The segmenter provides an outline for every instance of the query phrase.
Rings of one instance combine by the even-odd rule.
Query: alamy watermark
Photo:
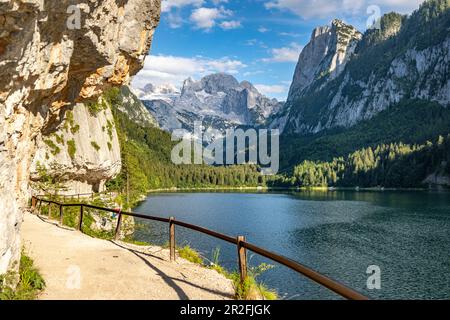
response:
[[[369,275],[367,279],[366,286],[367,284],[367,289],[372,290],[380,290],[381,288],[381,268],[377,265],[369,265],[365,273]]]
[[[82,25],[82,12],[89,13],[90,13],[90,9],[88,5],[83,3],[80,4],[68,6],[66,13],[69,15],[67,21],[66,20],[66,25],[69,30],[76,30],[81,29]]]
[[[379,6],[375,5],[370,5],[369,7],[368,5],[366,12],[369,16],[366,22],[366,25],[367,29],[375,29],[380,30],[381,28],[381,17],[382,17],[381,13],[381,9]]]
[[[216,129],[212,129],[204,130],[202,122],[195,122],[193,132],[183,129],[174,130],[172,134],[172,141],[177,141],[181,140],[173,149],[171,155],[171,159],[174,164],[188,164],[229,165],[257,164],[261,166],[261,173],[264,175],[273,175],[277,173],[279,169],[279,130],[257,129],[227,129],[224,133]]]
[[[67,277],[66,282],[66,288],[70,290],[80,290],[81,288],[81,284],[82,280],[81,271],[80,267],[76,265],[70,265],[66,270]]]

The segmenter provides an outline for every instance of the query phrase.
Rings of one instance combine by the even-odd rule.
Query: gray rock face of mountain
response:
[[[335,20],[331,26],[318,28],[314,31],[310,42],[301,53],[286,105],[272,121],[271,126],[283,129],[285,134],[310,134],[337,127],[350,127],[361,121],[370,119],[380,112],[406,99],[418,99],[436,102],[447,107],[450,102],[450,33],[450,15],[449,2],[445,0],[432,0],[424,3],[421,8],[408,17],[392,13],[384,16],[381,20],[381,29],[368,31],[362,36],[352,27]]]
[[[278,112],[283,104],[274,99],[270,99],[264,96],[250,83],[246,81],[239,83],[233,76],[222,73],[217,73],[205,77],[196,82],[191,78],[185,80],[180,93],[176,94],[172,91],[163,96],[160,89],[153,87],[154,97],[146,91],[144,103],[162,128],[169,131],[180,128],[192,128],[195,121],[203,121],[204,125],[220,130],[241,125],[250,126],[263,125],[271,114]]]
[[[353,27],[344,23],[339,20],[333,20],[331,26],[317,27],[312,33],[310,42],[305,47],[300,55],[289,94],[289,99],[293,99],[306,88],[319,78],[327,76],[333,79],[342,72],[351,56],[354,52],[357,44],[362,38],[362,34]]]
[[[119,97],[121,100],[118,105],[118,109],[122,112],[126,113],[130,119],[142,126],[147,127],[156,127],[158,126],[157,122],[141,101],[132,91],[127,85],[120,87],[120,93]]]

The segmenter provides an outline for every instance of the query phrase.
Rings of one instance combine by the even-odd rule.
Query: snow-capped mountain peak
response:
[[[180,94],[180,90],[171,84],[164,84],[156,86],[150,83],[139,89],[134,89],[134,91],[140,100],[162,100],[170,102],[174,98]]]
[[[191,128],[195,121],[203,121],[206,126],[220,130],[241,125],[250,126],[256,126],[264,124],[268,117],[281,109],[282,104],[275,99],[268,98],[263,95],[248,81],[243,81],[239,83],[237,79],[231,75],[223,73],[216,73],[204,77],[197,81],[191,78],[185,80],[180,91],[171,86],[157,87],[148,84],[141,90],[145,93],[140,96],[146,106],[155,117],[163,129],[170,131],[180,128]]]

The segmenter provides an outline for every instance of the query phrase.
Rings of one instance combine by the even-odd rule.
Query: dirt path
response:
[[[63,228],[34,215],[26,212],[22,228],[22,238],[27,253],[32,257],[44,278],[46,282],[46,289],[39,299],[118,299],[122,300],[133,299],[230,299],[234,292],[230,281],[215,271],[204,268],[179,258],[175,263],[170,263],[168,250],[157,247],[141,247],[123,243],[92,238],[77,231]]]

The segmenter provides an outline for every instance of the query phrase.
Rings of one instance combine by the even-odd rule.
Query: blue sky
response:
[[[286,98],[298,57],[303,47],[308,43],[312,30],[317,26],[329,24],[332,19],[339,18],[357,27],[360,31],[364,31],[368,23],[381,14],[392,11],[408,13],[418,7],[423,0],[247,0],[162,0],[162,9],[161,22],[155,33],[152,48],[144,68],[133,80],[133,86],[139,88],[150,82],[157,85],[168,83],[180,87],[184,79],[191,77],[198,79],[205,75],[215,72],[226,72],[234,75],[239,81],[247,80],[253,83],[263,94],[282,100]]]

